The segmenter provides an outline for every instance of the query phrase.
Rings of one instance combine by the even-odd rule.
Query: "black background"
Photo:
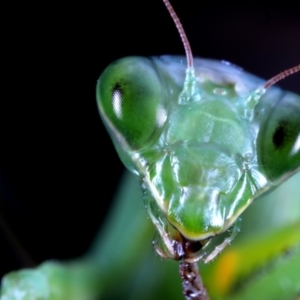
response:
[[[183,48],[174,25],[161,1],[132,1],[116,0],[111,2],[59,4],[47,2],[31,7],[27,3],[22,6],[6,8],[9,21],[5,24],[4,49],[7,53],[3,58],[5,81],[1,99],[0,184],[0,275],[11,270],[30,265],[30,261],[20,255],[22,245],[36,263],[46,259],[55,258],[64,259],[78,256],[84,253],[101,224],[111,200],[122,171],[122,167],[98,115],[95,99],[95,85],[100,74],[109,63],[124,56],[135,55],[146,56],[168,54],[183,54]],[[227,60],[260,77],[269,78],[283,70],[300,63],[300,11],[294,1],[244,1],[238,6],[228,1],[215,1],[205,2],[186,0],[173,0],[173,4],[186,30],[195,56]],[[300,76],[297,74],[279,84],[283,87],[300,94]],[[11,232],[17,237],[20,245],[16,245]],[[110,161],[110,170],[103,164]]]

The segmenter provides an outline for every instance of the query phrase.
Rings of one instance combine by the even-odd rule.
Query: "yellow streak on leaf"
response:
[[[217,274],[217,277],[215,279],[215,286],[218,291],[222,294],[226,294],[229,291],[234,280],[237,267],[240,261],[240,256],[238,252],[236,251],[227,251],[221,256],[217,264],[215,274]]]

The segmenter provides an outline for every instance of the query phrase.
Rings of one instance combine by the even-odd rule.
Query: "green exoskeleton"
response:
[[[58,300],[117,299],[182,299],[177,259],[182,264],[181,270],[186,296],[195,299],[205,290],[196,275],[195,265],[198,259],[203,281],[211,299],[234,300],[270,299],[274,300],[295,300],[300,294],[299,266],[300,262],[300,178],[299,165],[299,95],[283,91],[276,87],[266,88],[266,82],[230,64],[211,60],[192,59],[189,53],[188,58],[167,56],[149,58],[133,57],[119,60],[108,67],[99,80],[97,89],[98,102],[102,118],[124,163],[136,175],[142,186],[143,196],[138,182],[128,175],[122,182],[110,214],[90,250],[82,257],[65,262],[47,261],[35,268],[9,272],[1,281],[0,300],[29,299]],[[213,39],[219,42],[217,48],[229,46],[224,42],[241,44],[240,34],[231,39],[222,32],[210,32],[213,28],[230,30],[230,26],[220,26],[228,16],[239,14],[231,9],[229,15],[224,14],[221,3],[212,5],[213,13],[203,21],[203,11],[201,24],[192,24],[198,30],[197,38],[205,47]],[[100,40],[101,50],[97,56],[111,60],[104,49],[124,48],[114,29]],[[246,45],[253,59],[260,61],[250,49],[265,47],[255,29],[241,30],[244,42],[251,34],[257,37]],[[114,19],[121,25],[128,19],[128,13],[120,9],[114,11]],[[157,232],[154,244],[157,253],[171,260],[160,260],[149,245],[156,227]],[[107,182],[99,182],[99,202],[108,200],[102,194]],[[196,50],[200,55],[230,58],[226,55]],[[242,217],[241,230],[230,247],[226,247],[239,230],[240,216]],[[137,34],[131,29],[123,29],[128,39]],[[286,61],[290,53],[284,46],[284,66],[290,65]],[[96,80],[101,67],[97,66],[91,87]],[[234,26],[249,16],[242,15],[234,22]],[[142,197],[155,228],[151,223],[143,206]],[[100,149],[99,157],[111,163]],[[136,48],[135,39],[127,43]],[[101,35],[109,31],[101,27]],[[203,40],[205,33],[212,38]],[[275,45],[265,52],[272,53]],[[159,47],[158,54],[166,51]],[[277,66],[279,62],[273,59],[272,63]],[[125,16],[121,21],[119,11]],[[107,171],[100,168],[99,173]]]
[[[113,139],[116,148],[124,164],[141,178],[145,204],[149,213],[161,236],[166,256],[182,258],[194,257],[195,253],[176,253],[172,246],[178,247],[171,240],[181,243],[181,238],[201,243],[214,236],[227,230],[256,197],[280,184],[284,180],[299,170],[300,115],[300,96],[271,87],[263,96],[258,88],[264,82],[229,65],[207,60],[195,60],[195,75],[189,75],[185,83],[187,89],[180,93],[185,75],[185,59],[181,57],[164,57],[157,58],[126,58],[113,63],[103,74],[98,83],[98,98],[101,115]],[[197,90],[193,96],[189,96],[189,88]],[[182,237],[176,236],[179,231]]]
[[[299,66],[281,74],[267,83],[236,68],[227,63],[198,59],[193,62],[190,50],[185,38],[183,38],[188,58],[164,56],[157,58],[131,57],[119,60],[109,66],[100,77],[97,87],[97,98],[101,117],[111,136],[119,156],[127,168],[140,178],[145,206],[158,234],[154,242],[155,249],[160,256],[187,262],[194,262],[203,259],[206,263],[211,260],[232,241],[238,230],[238,220],[244,210],[257,198],[267,192],[272,190],[300,170],[300,96],[270,86],[278,80],[300,70]],[[213,237],[225,232],[233,226],[232,234],[212,251],[206,253],[206,248]],[[167,1],[164,1],[169,9],[182,37],[183,32],[177,17]]]

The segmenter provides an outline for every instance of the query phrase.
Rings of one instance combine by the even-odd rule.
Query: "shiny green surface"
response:
[[[151,218],[161,235],[163,242],[167,244],[166,238],[161,232],[165,230],[170,237],[176,239],[170,224],[176,228],[185,238],[196,241],[208,238],[227,230],[255,198],[281,183],[299,169],[300,161],[299,141],[300,131],[300,96],[272,87],[265,92],[261,87],[264,81],[227,64],[206,60],[195,60],[195,74],[190,69],[185,77],[185,59],[181,57],[171,57],[166,56],[158,58],[133,58],[123,59],[109,66],[99,80],[97,90],[97,98],[101,116],[112,137],[121,158],[127,167],[141,178],[145,204]],[[132,116],[116,118],[115,98],[116,90],[118,94],[118,100],[125,111],[132,111],[139,116],[139,120]],[[139,79],[133,82],[120,92],[119,86],[127,77],[130,78],[134,72]],[[138,112],[134,111],[140,107],[141,95],[146,94],[145,105]],[[137,145],[137,133],[141,128],[144,132],[139,139],[146,141]],[[107,73],[113,84],[102,86],[106,81]],[[153,86],[154,79],[160,86]],[[107,92],[104,96],[103,89]],[[111,111],[115,112],[111,117]],[[149,110],[145,109],[149,105]]]

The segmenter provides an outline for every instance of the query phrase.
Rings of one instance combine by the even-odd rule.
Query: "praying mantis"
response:
[[[269,77],[273,74],[277,72],[274,72],[271,74],[267,76],[263,76],[266,77],[268,77],[269,76]],[[280,70],[285,68],[287,66],[283,66]],[[227,59],[233,61],[235,62],[233,59]],[[241,65],[243,64],[239,63],[237,64]],[[288,82],[290,80],[289,78]],[[207,54],[206,56],[208,56]],[[291,80],[293,80],[292,78]],[[181,53],[181,50],[180,51]],[[298,53],[299,53],[299,52],[298,51]],[[149,52],[149,54],[150,54],[150,53]],[[204,55],[203,54],[203,56],[204,56]],[[236,63],[237,63],[237,62],[236,61]],[[296,63],[297,63],[297,62],[296,61]]]

